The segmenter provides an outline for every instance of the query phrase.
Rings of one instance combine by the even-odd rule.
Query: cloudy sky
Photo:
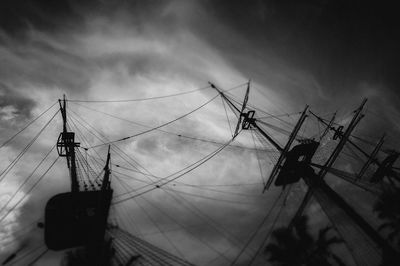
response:
[[[121,0],[75,1],[5,1],[0,3],[0,143],[4,142],[63,95],[72,100],[121,100],[154,97],[184,92],[206,87],[209,80],[225,90],[241,85],[231,93],[239,99],[243,97],[248,79],[252,84],[249,102],[275,115],[298,113],[307,103],[318,113],[325,115],[336,111],[345,120],[365,96],[369,98],[366,117],[360,127],[360,134],[374,141],[387,131],[387,145],[396,149],[398,142],[395,137],[400,130],[398,54],[399,34],[395,27],[395,9],[386,5],[381,7],[362,1],[291,1],[187,1],[125,1]],[[246,148],[231,146],[179,181],[196,185],[257,184],[248,186],[212,187],[224,192],[208,191],[176,183],[171,184],[162,191],[153,191],[142,197],[122,203],[112,211],[112,217],[121,226],[178,255],[184,254],[189,261],[202,265],[229,265],[277,197],[279,188],[263,194],[258,160],[263,168],[264,181],[271,166],[267,151],[255,153],[251,133],[243,132],[233,144]],[[217,149],[218,145],[176,136],[182,135],[225,143],[231,135],[221,98],[216,98],[201,110],[164,128],[173,135],[157,131],[118,143],[118,147],[131,156],[153,174],[162,177],[179,170]],[[154,127],[183,115],[206,102],[218,94],[211,89],[159,100],[117,103],[68,103],[77,125],[80,116],[110,140],[131,136],[147,129],[131,122]],[[59,160],[44,181],[29,194],[29,189],[37,178],[28,182],[17,196],[28,195],[26,200],[8,215],[7,226],[0,232],[12,240],[14,232],[43,217],[44,204],[53,194],[68,190],[69,184],[65,162]],[[6,200],[14,193],[55,142],[61,129],[60,118],[58,113],[43,134],[0,185],[0,196]],[[1,149],[1,170],[7,166],[57,110],[57,105],[14,140]],[[16,249],[35,246],[35,240],[41,241],[41,231],[35,229],[0,250],[0,259]],[[303,187],[297,186],[288,197],[288,206],[277,224],[285,224],[295,209],[289,202],[301,198]],[[246,265],[267,231],[270,221],[250,246],[250,250],[239,259],[238,264]],[[52,266],[60,257],[60,253],[50,253],[42,260]],[[50,153],[48,162],[32,178],[36,178],[56,159],[56,153]],[[98,145],[100,141],[81,128],[90,146]],[[114,179],[115,196],[125,192],[119,180]],[[113,169],[149,182],[144,176],[121,169]],[[124,177],[123,181],[133,188],[144,185]],[[115,154],[112,159],[115,164],[130,166]],[[103,145],[95,150],[104,157],[106,151]],[[198,198],[166,189],[196,194]],[[200,219],[197,210],[209,215]],[[286,118],[291,123],[297,120],[295,116]],[[235,116],[227,111],[233,125]],[[227,232],[217,231],[214,223]],[[118,120],[103,113],[123,118]],[[168,218],[160,209],[176,219]],[[275,136],[283,144],[285,139]]]

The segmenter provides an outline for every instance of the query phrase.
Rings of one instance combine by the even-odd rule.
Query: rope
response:
[[[42,159],[39,163],[29,175],[24,181],[18,188],[5,204],[4,204],[0,210],[0,213],[2,213],[2,212],[15,197],[17,194],[28,181],[42,164],[47,158],[54,149],[56,147],[56,143],[47,153]]]
[[[201,159],[179,171],[177,173],[182,171],[185,169],[190,168],[177,176],[164,182],[165,183],[159,183],[162,181],[174,175],[174,174],[170,175],[159,180],[143,187],[138,189],[140,189],[152,185],[156,185],[153,187],[142,192],[132,196],[124,199],[118,200],[112,203],[114,205],[128,200],[139,196],[144,194],[161,187],[177,179],[194,170],[212,158],[224,149],[229,143],[233,141],[233,139],[231,139],[231,140],[221,147]],[[119,195],[116,197],[121,196],[123,195]]]
[[[256,257],[258,256],[262,249],[264,245],[268,240],[273,231],[282,211],[284,206],[286,205],[282,204],[273,222],[272,226],[271,226],[269,231],[256,252],[251,259],[248,265],[249,266],[251,266],[255,260]]]
[[[211,88],[211,87],[209,84],[208,86],[192,90],[184,92],[171,94],[167,95],[151,97],[144,98],[140,98],[123,100],[67,100],[70,102],[75,102],[94,103],[112,103],[119,102],[117,103],[126,102],[135,102],[152,100],[161,99],[183,95],[189,94],[203,90]]]
[[[223,257],[225,260],[229,261],[229,259],[222,253],[202,239],[197,237],[194,233],[191,233],[187,228],[190,226],[186,226],[179,222],[173,217],[166,212],[159,208],[154,204],[150,201],[148,200],[144,197],[140,198],[142,199],[155,208],[173,221],[177,224],[184,230],[189,233],[192,237],[193,238],[204,244],[206,246],[219,255],[219,257]]]
[[[16,164],[22,157],[26,152],[34,143],[40,135],[47,127],[57,114],[59,111],[58,109],[56,112],[50,119],[40,130],[35,136],[28,144],[13,160],[0,174],[0,176],[3,176],[0,179],[0,183],[2,182],[7,175]]]
[[[9,209],[7,213],[0,219],[0,223],[18,206],[27,196],[38,184],[45,176],[54,165],[60,157],[57,157],[49,167],[39,178],[33,185],[25,194],[13,207]]]
[[[217,145],[223,145],[223,143],[217,141],[193,136],[189,136],[179,133],[177,133],[161,129],[157,129],[157,131],[167,134],[176,136],[180,138],[184,138],[197,141],[209,143]],[[150,126],[130,120],[115,116],[115,115],[111,114],[95,109],[76,103],[73,103],[80,106],[88,110],[106,115],[119,120],[136,125],[147,128],[152,128],[152,126]],[[251,150],[255,150],[252,148],[239,145],[235,145],[231,144],[228,146],[235,148]],[[86,122],[83,118],[76,113],[71,110],[69,111],[71,112],[81,119],[92,128],[95,129],[90,124]],[[276,150],[270,149],[263,150],[261,149],[260,151],[271,152],[269,151],[274,151]],[[89,133],[93,135],[100,140],[102,140],[101,139],[90,131],[88,130]],[[82,123],[77,120],[77,122],[87,129]]]
[[[156,222],[146,210],[144,207],[142,207],[136,199],[134,199],[138,207],[144,212],[146,216],[157,229],[163,236],[172,247],[174,248],[178,255],[184,258],[185,258],[181,251],[177,248],[177,247],[166,234],[160,227]],[[124,183],[126,186],[127,187],[123,186],[125,190],[128,190],[128,188],[132,188],[124,182]],[[119,181],[122,185],[122,181],[120,180]]]
[[[57,104],[57,101],[49,107],[44,111],[37,116],[37,117],[32,120],[27,124],[20,130],[11,137],[6,141],[2,144],[0,145],[0,149],[2,148],[10,142],[18,135],[22,132],[37,120],[41,117],[48,111],[56,104]]]
[[[230,131],[232,137],[233,137],[233,133],[232,128],[228,115],[227,110],[225,105],[224,100],[221,95],[221,101],[224,108],[225,113],[227,121]]]
[[[177,121],[191,114],[205,106],[211,102],[220,95],[217,95],[212,98],[198,107],[187,113],[181,116],[163,124],[145,131],[126,137],[116,140],[101,144],[96,145],[91,147],[88,147],[88,149],[106,145],[111,144],[129,139],[135,137],[148,133],[168,125]]]
[[[249,245],[253,240],[267,220],[278,202],[280,198],[283,193],[283,189],[276,199],[273,203],[271,207],[256,229],[245,244],[235,258],[231,263],[230,265],[233,266],[237,261]]]
[[[254,136],[252,129],[250,132],[251,132],[252,139],[254,143],[254,146],[256,150],[256,155],[259,169],[260,173],[260,178],[263,184],[264,187],[265,185],[265,184],[263,176],[262,166],[261,161],[258,154],[258,151]]]

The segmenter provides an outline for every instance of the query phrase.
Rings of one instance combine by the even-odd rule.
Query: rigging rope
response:
[[[22,132],[27,128],[41,117],[46,113],[56,104],[57,104],[57,101],[54,103],[44,111],[37,116],[37,117],[32,120],[21,129],[17,132],[15,134],[2,144],[0,145],[0,149],[2,148],[10,142],[18,135]]]
[[[50,123],[55,117],[59,111],[58,109],[53,116],[50,119],[40,130],[34,137],[27,145],[12,161],[0,174],[0,183],[2,182],[7,175],[16,164],[23,156],[27,151],[34,143],[38,138],[41,134],[47,127]]]
[[[34,174],[37,170],[43,163],[54,149],[56,147],[56,143],[47,153],[42,159],[39,163],[29,175],[24,181],[18,188],[5,204],[1,207],[0,211],[0,215],[2,212],[10,203],[16,196],[17,194]]]
[[[38,184],[45,176],[50,170],[54,165],[60,157],[57,157],[49,167],[37,180],[33,185],[25,194],[13,207],[9,209],[7,213],[0,219],[0,223],[18,206],[28,195]]]
[[[233,133],[232,128],[228,115],[226,107],[224,101],[223,97],[221,95],[221,101],[224,108],[225,113],[227,121],[232,138],[234,134]]]
[[[230,265],[233,266],[237,261],[249,245],[253,240],[258,233],[269,217],[271,215],[272,211],[275,207],[283,193],[283,190],[282,190],[278,197],[275,200],[271,206],[271,207],[256,229],[247,241],[235,258],[231,263]]]
[[[163,236],[172,247],[174,248],[178,255],[182,257],[182,258],[186,258],[185,257],[177,247],[165,233],[151,216],[145,208],[141,206],[137,200],[135,198],[134,200],[136,204],[142,211],[151,222]],[[124,184],[127,186],[123,186],[126,191],[128,191],[128,188],[132,188],[124,182]],[[122,183],[124,181],[117,179],[117,180]]]
[[[197,141],[209,143],[219,145],[223,145],[223,143],[213,140],[201,138],[199,137],[189,136],[179,133],[177,133],[161,129],[157,129],[157,131],[167,134],[176,136],[180,138],[184,138]],[[88,110],[106,115],[119,120],[136,125],[147,128],[152,128],[152,126],[150,126],[130,120],[118,117],[114,115],[95,109],[79,104],[75,103],[73,103]],[[254,150],[253,148],[239,145],[235,145],[231,144],[229,146],[231,147],[243,149]],[[80,116],[76,113],[71,110],[70,111],[78,117],[93,129],[95,129],[93,127]],[[272,152],[270,151],[275,152],[275,150],[273,149],[261,149],[258,151]],[[89,133],[93,135],[100,140],[102,140],[100,138],[95,135],[89,130],[88,131]],[[85,128],[87,129],[78,119],[77,122]]]
[[[219,96],[220,95],[217,95],[212,98],[198,107],[185,114],[178,117],[165,123],[158,126],[133,135],[116,140],[101,144],[100,144],[93,146],[87,148],[95,148],[97,147],[106,145],[111,144],[129,139],[135,137],[148,133],[168,125],[177,121],[191,114],[205,106],[211,102]]]
[[[229,261],[229,260],[225,255],[209,244],[205,241],[198,237],[194,233],[190,232],[187,228],[193,226],[188,226],[184,225],[176,220],[173,216],[170,215],[166,212],[159,208],[154,204],[150,201],[148,200],[144,197],[140,198],[142,199],[159,211],[169,218],[177,224],[184,230],[189,233],[192,237],[202,243],[216,253],[221,257],[222,257],[226,260]]]
[[[256,258],[260,253],[265,244],[268,240],[274,229],[282,211],[284,209],[285,203],[283,202],[273,222],[271,227],[266,236],[262,242],[258,249],[251,259],[248,265],[249,266],[251,266],[254,262]],[[288,195],[290,191],[290,189],[289,187],[287,196]],[[284,200],[286,198],[285,196]]]
[[[113,202],[112,205],[117,204],[142,195],[156,189],[166,185],[171,182],[181,177],[194,170],[212,158],[224,149],[227,145],[233,141],[233,138],[229,141],[223,146],[214,151],[201,159],[192,164],[177,172],[171,175],[167,176],[148,185],[142,187],[136,190],[136,191],[151,185],[155,186],[151,188],[139,193],[124,199],[118,200]],[[182,173],[177,176],[162,183],[161,182],[180,172],[181,172],[185,169],[189,169]],[[122,195],[118,195],[117,197],[124,195],[124,192]]]
[[[167,95],[151,97],[144,98],[140,98],[123,100],[67,100],[67,101],[71,102],[75,102],[94,103],[112,103],[131,102],[135,102],[151,100],[163,99],[165,98],[174,97],[182,95],[189,94],[203,90],[211,88],[211,87],[209,84],[208,86],[192,90],[184,92],[171,94]]]

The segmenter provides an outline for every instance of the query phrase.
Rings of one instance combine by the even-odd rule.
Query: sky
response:
[[[375,141],[386,131],[388,148],[397,148],[400,125],[398,54],[399,34],[395,27],[396,9],[390,6],[361,1],[248,1],[149,1],[96,0],[90,1],[7,1],[0,2],[0,143],[4,142],[63,95],[72,100],[122,100],[161,96],[207,87],[209,81],[224,89],[239,87],[231,92],[240,100],[244,95],[247,81],[251,81],[250,103],[276,115],[300,112],[307,103],[313,111],[330,116],[336,109],[345,122],[364,97],[368,97],[366,115],[358,129],[361,135]],[[182,191],[234,201],[243,201],[247,204],[221,203],[194,197],[186,199],[233,234],[239,241],[224,238],[196,215],[195,211],[189,212],[165,191],[152,191],[142,199],[128,201],[114,211],[119,224],[176,254],[167,239],[180,244],[176,248],[192,262],[201,265],[228,265],[241,248],[235,241],[243,243],[261,220],[281,190],[273,188],[268,194],[261,194],[261,185],[231,187],[226,191],[247,195],[218,194],[185,186]],[[217,98],[204,108],[164,128],[176,135],[156,131],[118,143],[119,147],[135,158],[156,176],[165,176],[186,166],[216,149],[216,145],[177,137],[178,134],[225,142],[231,137],[221,99]],[[154,127],[187,113],[218,94],[212,89],[203,90],[177,97],[151,101],[120,103],[68,103],[68,108],[80,115],[111,141],[142,132],[145,128],[106,116],[104,112],[128,120]],[[260,183],[259,161],[254,150],[229,147],[180,181],[196,185],[240,183]],[[29,182],[19,196],[29,195],[28,199],[9,215],[10,225],[4,227],[5,234],[18,230],[30,221],[42,218],[45,202],[53,195],[69,189],[66,163],[59,160],[43,185],[28,194]],[[1,197],[9,198],[55,142],[61,129],[61,118],[58,113],[52,122],[21,162],[4,180],[0,188]],[[0,166],[3,170],[58,109],[56,105],[26,132],[0,150],[3,159]],[[288,205],[278,224],[288,221],[304,188],[298,185],[288,197]],[[42,232],[36,229],[16,244],[15,249],[40,241]],[[235,141],[237,145],[252,147],[251,133],[243,132]],[[52,265],[61,258],[59,253],[48,253],[42,263]],[[149,205],[150,200],[173,217],[179,217],[179,225]],[[261,151],[265,178],[271,163]],[[266,226],[252,245],[254,252],[267,230]],[[157,234],[152,220],[157,221],[160,230],[168,232],[167,237]],[[86,137],[92,146],[100,143],[89,133]],[[245,265],[252,253],[238,260],[238,265]],[[52,152],[48,160],[42,171],[57,157]],[[122,188],[115,179],[115,193],[120,195]],[[9,248],[0,249],[0,259],[10,252]],[[353,170],[355,166],[342,162],[340,166]],[[116,164],[123,163],[117,155],[112,156]],[[231,123],[235,124],[234,114],[227,113]],[[106,151],[104,146],[97,151],[105,157]],[[126,225],[129,219],[140,228]],[[182,230],[181,225],[191,225],[190,230]],[[322,217],[312,223],[324,223]],[[226,258],[218,258],[218,253],[224,253]],[[292,124],[297,118],[287,117]],[[133,186],[141,185],[125,179]],[[80,105],[103,112],[96,112]],[[210,246],[203,245],[199,238]]]

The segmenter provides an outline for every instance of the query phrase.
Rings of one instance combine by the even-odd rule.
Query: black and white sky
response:
[[[238,1],[234,0],[172,1],[153,0],[145,1],[110,0],[66,1],[2,0],[0,6],[0,143],[4,142],[27,123],[65,94],[68,99],[83,100],[113,100],[143,98],[183,92],[207,86],[209,80],[225,90],[251,80],[250,102],[276,115],[299,112],[308,104],[321,114],[330,114],[337,110],[342,114],[352,111],[365,96],[369,99],[364,123],[360,127],[363,135],[375,139],[387,131],[389,147],[398,148],[397,136],[400,130],[400,113],[399,32],[396,21],[397,9],[389,4],[365,1],[323,0],[290,1],[264,0]],[[219,234],[163,192],[156,191],[146,196],[191,229],[187,232],[140,199],[123,203],[148,239],[176,253],[161,235],[149,234],[157,231],[140,208],[147,208],[171,240],[178,242],[177,248],[191,261],[200,265],[228,265],[241,248]],[[189,141],[167,134],[153,132],[118,145],[153,173],[163,176],[182,168],[215,149],[216,145]],[[200,209],[222,225],[242,242],[247,239],[280,191],[275,189],[267,195],[260,193],[261,186],[235,187],[228,192],[251,194],[257,197],[232,198],[187,188],[182,190],[207,196],[247,202],[248,204],[216,203],[198,198],[187,198]],[[152,127],[173,119],[201,105],[216,94],[213,90],[203,90],[197,93],[155,101],[86,105],[91,108]],[[254,150],[230,147],[181,181],[198,185],[260,182],[258,162]],[[6,236],[31,221],[42,217],[45,202],[51,195],[69,188],[66,164],[58,161],[56,170],[20,207],[9,215],[11,225],[4,226],[0,234]],[[221,100],[217,99],[200,111],[165,128],[169,131],[224,142],[229,139],[230,134]],[[55,142],[61,128],[57,114],[57,124],[51,124],[46,136],[31,147],[35,154],[24,156],[25,162],[0,183],[0,197],[8,199],[42,157]],[[142,132],[143,128],[93,112],[72,103],[68,106],[87,120],[111,140]],[[40,128],[43,123],[1,149],[0,170],[4,169]],[[40,265],[56,265],[61,254],[51,252]],[[251,147],[251,134],[238,137],[238,145]],[[40,232],[34,232],[24,241],[30,245],[40,238]],[[245,86],[231,92],[239,98],[243,98]],[[12,248],[0,246],[0,259]],[[293,208],[289,209],[282,220],[282,225],[290,218]],[[239,262],[245,264],[254,251],[249,251],[249,257],[244,256]],[[289,197],[300,198],[301,187]],[[98,144],[93,137],[88,137],[93,145]],[[29,184],[20,195],[28,194]],[[261,237],[251,247],[256,249]],[[205,246],[198,238],[212,247]]]

